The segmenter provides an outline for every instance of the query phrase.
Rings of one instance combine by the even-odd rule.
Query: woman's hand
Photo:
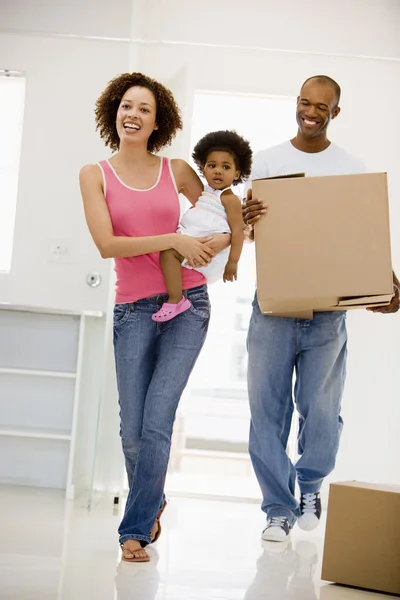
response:
[[[176,234],[173,247],[176,251],[188,261],[189,266],[194,267],[207,266],[216,253],[212,247],[211,249],[210,242],[214,239],[211,237],[196,238],[181,234]]]
[[[214,234],[207,243],[207,246],[213,250],[215,254],[214,255],[218,254],[222,251],[229,247],[231,243],[231,234]]]

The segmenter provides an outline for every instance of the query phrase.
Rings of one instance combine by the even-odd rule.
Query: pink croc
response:
[[[152,315],[152,320],[156,322],[166,322],[170,320],[189,309],[192,303],[186,298],[183,296],[179,303],[175,304],[165,303],[161,306],[160,310]]]

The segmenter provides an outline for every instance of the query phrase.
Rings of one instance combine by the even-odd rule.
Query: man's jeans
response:
[[[150,318],[168,298],[164,295],[148,298],[129,304],[116,305],[114,311],[114,345],[120,409],[121,427],[120,432],[129,484],[129,493],[124,516],[119,528],[120,544],[131,538],[142,541],[144,545],[151,542],[151,530],[164,497],[164,485],[169,458],[173,424],[178,404],[206,337],[210,316],[210,305],[206,285],[185,291],[192,304],[190,309],[165,323],[156,323]]]
[[[248,384],[251,418],[249,451],[253,465],[263,496],[262,510],[269,516],[286,516],[292,525],[300,515],[299,504],[294,496],[296,476],[302,493],[319,492],[323,480],[334,468],[343,422],[340,416],[341,402],[345,379],[347,348],[346,314],[342,312],[327,312],[315,313],[313,320],[301,320],[262,315],[255,298],[247,340],[249,357]],[[300,457],[296,465],[292,464],[286,452],[295,402],[299,416],[298,452]],[[292,385],[294,372],[296,376],[293,401]]]

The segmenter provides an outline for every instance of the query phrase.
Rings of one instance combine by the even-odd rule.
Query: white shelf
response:
[[[75,379],[77,374],[72,372],[52,371],[37,370],[29,369],[7,368],[2,367],[0,370],[0,374],[26,375],[31,376],[51,377],[62,378]]]
[[[30,438],[43,439],[54,440],[71,441],[71,434],[67,431],[63,430],[41,429],[35,429],[19,427],[0,427],[0,437],[17,437]]]
[[[103,362],[105,322],[100,312],[76,311],[62,311],[43,307],[13,306],[0,302],[0,416],[0,448],[0,483],[64,489],[67,498],[73,498],[75,490],[79,493],[91,489],[95,454],[101,377],[96,366]]]
[[[39,313],[61,315],[80,316],[82,315],[91,317],[95,317],[99,318],[104,316],[104,311],[86,310],[72,310],[58,309],[50,307],[35,306],[29,305],[17,305],[9,303],[4,302],[0,302],[0,310],[13,311],[26,312]]]

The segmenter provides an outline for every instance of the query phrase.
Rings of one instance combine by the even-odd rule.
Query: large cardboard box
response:
[[[322,572],[322,579],[328,581],[351,586],[400,595],[400,486],[378,485],[356,482],[332,483],[330,488]]]
[[[262,313],[312,318],[314,310],[343,310],[389,304],[393,294],[387,178],[385,173],[369,174],[321,177],[305,177],[301,175],[255,180],[252,184],[254,197],[264,199],[269,206],[267,215],[259,220],[255,227],[258,302]]]

